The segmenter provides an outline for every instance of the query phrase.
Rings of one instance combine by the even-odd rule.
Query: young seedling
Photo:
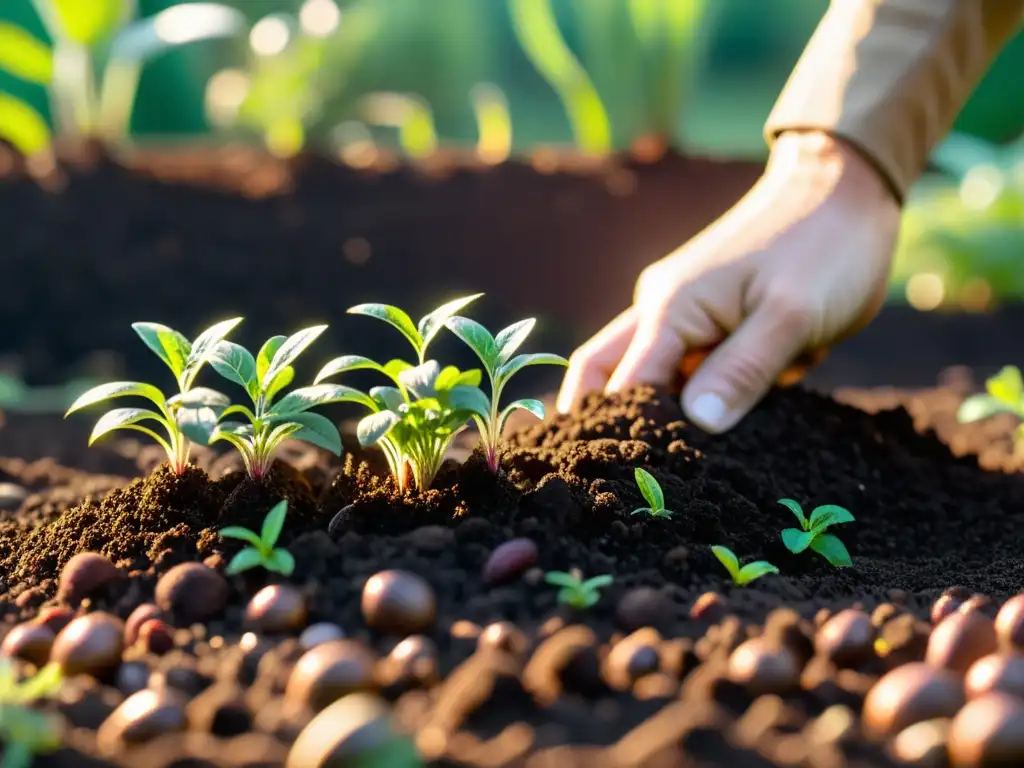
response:
[[[756,561],[749,563],[741,568],[737,557],[728,547],[716,545],[711,547],[713,553],[729,573],[734,583],[739,586],[744,586],[756,579],[768,574],[779,574],[778,568],[766,561]]]
[[[33,762],[34,755],[51,752],[61,747],[61,725],[53,715],[32,709],[31,704],[40,699],[56,697],[63,683],[63,677],[59,664],[48,664],[33,677],[20,681],[13,665],[9,660],[0,658],[0,741],[4,744],[3,757],[0,768],[29,768]]]
[[[287,438],[302,440],[340,455],[342,450],[341,438],[335,425],[326,417],[310,412],[312,408],[335,402],[364,402],[367,396],[346,386],[322,384],[296,389],[275,403],[275,397],[294,380],[294,361],[327,327],[322,325],[304,329],[289,337],[275,336],[266,342],[255,357],[241,345],[222,340],[214,349],[209,363],[220,375],[244,388],[252,403],[252,408],[237,403],[222,410],[221,418],[237,414],[244,417],[245,421],[220,421],[209,435],[209,442],[226,441],[239,450],[247,472],[253,480],[259,481],[266,475],[277,447]]]
[[[295,562],[290,552],[283,548],[277,549],[276,545],[282,531],[287,512],[288,500],[282,500],[269,511],[264,520],[259,534],[240,526],[230,526],[220,530],[219,534],[223,537],[246,541],[250,546],[243,548],[232,559],[225,570],[227,574],[234,575],[260,566],[268,571],[290,576],[294,570]]]
[[[989,418],[998,413],[1010,413],[1021,419],[1022,423],[1017,426],[1014,433],[1014,441],[1018,450],[1024,449],[1024,382],[1020,369],[1014,366],[1005,366],[995,375],[986,381],[986,393],[968,397],[961,403],[957,415],[959,423],[968,423]]]
[[[670,518],[674,513],[664,507],[664,495],[659,483],[650,473],[638,466],[634,472],[637,485],[643,497],[647,501],[648,506],[635,509],[631,514],[633,515],[646,513],[655,518]]]
[[[471,349],[481,361],[489,379],[490,397],[477,402],[472,415],[481,435],[481,443],[489,468],[496,473],[500,467],[499,441],[508,418],[515,410],[524,410],[543,420],[546,409],[538,399],[517,399],[500,410],[500,402],[503,389],[514,375],[527,366],[547,364],[565,366],[569,362],[558,355],[543,353],[514,355],[535,326],[535,319],[522,320],[493,335],[479,323],[461,316],[453,316],[446,323],[447,327]]]
[[[130,430],[144,433],[156,441],[165,451],[173,471],[182,474],[189,463],[190,440],[205,444],[210,431],[230,401],[228,397],[212,389],[193,386],[196,377],[216,347],[242,319],[234,318],[213,325],[191,342],[180,333],[164,325],[146,322],[133,323],[132,327],[142,340],[174,374],[179,393],[169,398],[157,387],[142,382],[122,381],[104,384],[88,390],[74,401],[65,416],[98,403],[124,397],[139,397],[150,401],[156,408],[116,408],[103,415],[96,424],[89,439],[89,445],[115,430]],[[164,434],[160,434],[146,422],[157,425]]]
[[[562,572],[554,571],[546,573],[544,577],[546,583],[560,588],[557,596],[558,602],[577,610],[585,610],[595,605],[600,599],[600,590],[612,584],[613,576],[606,574],[583,580],[581,574],[578,570],[574,569],[569,572]]]
[[[834,505],[824,505],[816,507],[812,512],[810,519],[806,518],[799,503],[791,499],[780,499],[779,503],[791,510],[799,521],[802,529],[788,528],[781,531],[781,537],[785,546],[795,555],[809,548],[826,558],[835,567],[851,567],[853,563],[845,546],[837,536],[825,532],[830,526],[854,521],[853,515],[845,508]]]

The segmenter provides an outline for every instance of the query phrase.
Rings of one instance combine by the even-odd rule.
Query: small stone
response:
[[[887,596],[890,602],[897,606],[901,606],[905,605],[908,596],[905,590],[897,588],[894,588],[887,591]]]
[[[792,689],[798,684],[801,672],[800,663],[789,648],[773,646],[760,636],[742,642],[730,655],[728,663],[728,677],[733,682],[745,686],[756,695],[771,693],[784,693]]]
[[[300,630],[306,626],[308,615],[305,597],[296,589],[287,585],[275,584],[263,588],[253,597],[246,608],[245,617],[245,627],[267,634],[285,633]]]
[[[438,525],[429,525],[417,528],[410,532],[406,537],[415,548],[426,553],[440,553],[451,547],[455,539],[453,532],[449,528]]]
[[[73,556],[66,564],[62,570],[59,578],[58,597],[75,606],[86,598],[121,576],[121,572],[107,557],[95,552],[82,552]]]
[[[0,510],[16,510],[29,495],[27,490],[21,486],[10,482],[0,482]]]
[[[915,766],[941,768],[947,765],[947,754],[946,749],[951,722],[950,718],[938,718],[920,722],[905,728],[894,738],[890,746],[890,754],[902,763]]]
[[[1007,600],[1002,606],[996,616],[995,625],[997,635],[1004,648],[1008,649],[1012,648],[1024,650],[1024,592]]]
[[[961,613],[966,613],[974,611],[988,611],[992,609],[993,605],[993,601],[987,595],[979,594],[975,594],[956,609]]]
[[[51,606],[41,610],[32,622],[48,627],[54,634],[58,633],[72,621],[75,615],[72,611],[64,607],[58,606]]]
[[[235,683],[223,682],[211,686],[200,693],[189,702],[186,708],[186,713],[190,729],[224,738],[228,738],[246,733],[251,729],[253,717],[245,702],[245,692]]]
[[[647,627],[661,628],[675,620],[675,607],[671,600],[662,592],[650,587],[642,586],[630,590],[621,597],[616,606],[616,624],[628,633]]]
[[[537,545],[531,540],[527,538],[518,538],[503,543],[493,550],[483,567],[482,576],[485,583],[491,586],[510,582],[519,577],[536,563],[539,555]]]
[[[854,609],[846,609],[832,616],[815,634],[814,643],[816,652],[824,656],[840,667],[856,667],[871,658],[874,653],[873,647],[876,634],[876,630],[867,614],[862,611]]]
[[[299,637],[299,646],[303,651],[307,651],[321,644],[335,640],[343,639],[345,634],[341,627],[336,624],[328,622],[320,622],[309,626],[304,630]]]
[[[689,615],[691,619],[704,621],[712,623],[717,623],[726,617],[728,610],[727,603],[724,597],[714,592],[708,592],[701,595],[694,603],[690,610]]]
[[[964,603],[953,595],[943,594],[933,603],[930,614],[930,619],[933,624],[937,624],[944,618],[957,610]]]
[[[108,613],[98,612],[75,618],[56,636],[49,659],[61,665],[65,675],[69,677],[80,674],[85,674],[100,677],[116,668],[120,662],[123,649],[123,622]]]
[[[162,655],[169,652],[175,644],[173,631],[161,619],[148,619],[138,631],[138,640],[143,646],[147,652],[156,655]]]
[[[937,718],[951,717],[956,714],[965,701],[961,679],[952,672],[920,662],[912,662],[895,668],[880,678],[868,693],[864,701],[862,718],[865,730],[874,737],[892,736],[916,723]]]
[[[1018,699],[1004,692],[991,692],[966,704],[954,718],[950,728],[948,750],[951,763],[955,768],[973,768],[977,766],[1024,766],[1024,704]]]
[[[1024,656],[1017,652],[995,653],[983,657],[975,662],[967,671],[964,683],[966,695],[970,699],[976,698],[994,690],[1008,693],[1024,700]]]
[[[222,611],[226,604],[228,592],[227,581],[216,571],[200,563],[190,562],[174,566],[158,580],[155,592],[155,602],[163,610],[172,614],[185,624],[195,623],[212,617]]]
[[[342,639],[324,643],[306,652],[296,663],[288,679],[285,691],[285,698],[296,705],[305,706],[314,711],[319,711],[346,694],[371,689],[374,684],[375,657],[364,646],[354,641]]]
[[[491,624],[482,629],[477,639],[477,647],[482,650],[489,649],[494,649],[503,651],[517,657],[524,656],[529,645],[526,635],[512,623],[507,621],[500,621]]]
[[[890,603],[881,603],[872,611],[871,618],[872,624],[877,628],[882,628],[885,624],[901,615],[900,610],[894,605]]]
[[[120,751],[124,746],[143,743],[163,735],[183,731],[187,725],[182,697],[171,691],[159,691],[146,689],[137,692],[126,698],[102,724],[97,733],[97,742],[103,752],[110,754]]]
[[[386,686],[401,686],[409,688],[430,686],[439,680],[438,663],[438,650],[433,641],[421,634],[407,637],[397,644],[381,665],[381,678]]]
[[[150,671],[146,664],[140,661],[132,661],[121,664],[118,668],[115,680],[116,687],[124,696],[129,696],[147,687],[150,675]]]
[[[364,619],[371,628],[381,632],[403,636],[426,632],[432,627],[436,618],[437,603],[433,589],[422,577],[406,571],[388,570],[376,573],[369,578],[363,588],[361,606]]]
[[[980,658],[995,651],[997,647],[997,639],[993,621],[978,611],[963,613],[958,611],[942,620],[933,630],[929,639],[925,658],[926,662],[934,666],[946,668],[963,675],[972,664]]]
[[[639,678],[653,673],[659,670],[660,666],[659,646],[661,639],[658,633],[650,628],[639,630],[617,642],[603,661],[603,676],[612,688],[622,691],[629,690]]]
[[[138,606],[128,617],[125,622],[125,643],[126,647],[134,646],[139,636],[139,631],[144,624],[151,619],[163,619],[163,612],[155,603],[143,603]]]
[[[56,634],[47,625],[27,622],[15,626],[8,632],[0,646],[0,654],[11,657],[22,659],[38,667],[44,666],[48,662]]]

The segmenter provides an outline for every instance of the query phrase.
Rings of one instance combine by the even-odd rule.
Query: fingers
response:
[[[607,383],[606,392],[620,392],[631,386],[641,383],[663,385],[671,383],[675,376],[686,348],[685,340],[672,323],[660,313],[648,312],[639,318],[636,329],[628,346]]]
[[[569,366],[557,399],[557,409],[565,414],[589,392],[603,390],[611,374],[627,349],[636,329],[636,312],[632,307],[619,315],[570,356]]]

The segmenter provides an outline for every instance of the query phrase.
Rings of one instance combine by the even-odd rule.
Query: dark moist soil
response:
[[[152,596],[157,576],[179,562],[204,559],[219,569],[236,549],[216,536],[217,527],[241,523],[257,529],[264,512],[283,494],[296,502],[281,541],[296,557],[292,581],[309,600],[309,622],[334,621],[350,636],[384,655],[396,641],[368,630],[360,608],[360,593],[368,577],[387,567],[424,576],[436,592],[439,614],[429,636],[438,646],[441,681],[424,689],[384,688],[399,721],[419,734],[421,748],[440,766],[654,766],[891,765],[883,747],[855,737],[823,745],[809,737],[818,716],[835,703],[849,706],[856,717],[868,686],[894,662],[873,656],[852,674],[822,672],[778,700],[726,680],[727,653],[751,633],[782,634],[808,650],[816,613],[852,606],[894,614],[881,630],[899,659],[921,658],[920,625],[899,616],[923,618],[942,591],[955,585],[1002,602],[1024,584],[1024,482],[1009,448],[1010,422],[957,425],[955,410],[971,383],[962,378],[930,391],[840,392],[850,406],[798,388],[774,391],[751,416],[727,436],[711,437],[685,422],[674,397],[644,387],[623,398],[591,397],[577,412],[517,431],[497,479],[475,454],[461,464],[449,462],[428,494],[399,496],[373,456],[349,454],[337,474],[314,452],[288,448],[264,488],[240,477],[234,457],[200,454],[198,468],[177,479],[163,467],[104,496],[97,492],[117,479],[70,471],[52,463],[0,459],[0,479],[36,492],[0,519],[0,571],[5,577],[0,603],[9,621],[27,620],[52,603],[61,566],[78,550],[100,551],[132,575],[92,595],[84,607],[125,615]],[[777,499],[795,498],[807,509],[822,503],[846,505],[857,519],[839,531],[856,567],[837,571],[815,555],[794,557],[782,547],[778,532],[795,521]],[[229,579],[230,597],[224,613],[193,629],[175,663],[219,670],[217,658],[237,647],[245,605],[266,577],[253,575]],[[645,627],[658,629],[662,672],[617,691],[599,662],[621,635]],[[572,569],[616,579],[590,611],[576,614],[558,605],[540,571]],[[122,695],[105,687],[66,714],[79,728],[75,742],[45,764],[84,765],[94,729]],[[504,586],[487,586],[480,573],[494,547],[517,536],[534,540],[540,553],[535,568]],[[472,654],[476,644],[466,627],[513,621],[534,650],[525,668],[510,656]],[[125,765],[239,765],[228,743],[208,762],[183,762],[192,743],[170,736],[122,756]],[[782,570],[743,588],[733,587],[708,549],[711,544],[728,544],[743,561],[766,558]],[[263,678],[285,676],[298,655],[285,644],[260,668],[247,707],[272,710],[280,700]],[[642,501],[632,477],[635,466],[647,467],[661,483],[672,519],[654,520],[629,515]],[[689,616],[697,597],[711,590],[724,597],[731,617],[717,623]],[[297,731],[255,723],[283,750]],[[243,675],[226,662],[215,677]],[[110,466],[119,472],[130,450],[123,449]],[[153,459],[145,450],[134,458],[144,466]],[[156,670],[168,661],[146,657]]]

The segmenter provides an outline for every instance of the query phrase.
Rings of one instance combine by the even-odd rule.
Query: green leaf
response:
[[[781,531],[781,537],[784,544],[789,551],[795,554],[803,552],[811,543],[815,539],[815,534],[799,530],[795,528],[787,528]]]
[[[218,344],[242,321],[242,317],[238,317],[218,322],[201,333],[191,345],[191,351],[187,353],[187,358],[183,372],[179,377],[179,383],[183,389],[188,390],[192,385],[202,366],[206,364],[210,355]]]
[[[189,357],[192,350],[192,344],[182,334],[162,324],[146,322],[135,322],[131,327],[148,347],[167,365],[177,380],[181,380]]]
[[[664,500],[664,495],[659,483],[649,472],[637,466],[634,473],[636,483],[643,497],[648,503],[652,510],[659,510],[664,509],[665,505]]]
[[[208,445],[217,426],[218,418],[218,409],[207,407],[184,407],[178,409],[174,415],[178,428],[184,436],[194,443],[202,445]]]
[[[167,406],[194,407],[203,406],[218,409],[227,408],[230,404],[230,398],[226,395],[210,388],[198,387],[173,396],[166,401]]]
[[[418,323],[417,331],[422,340],[422,344],[419,350],[421,361],[427,347],[431,341],[450,318],[463,308],[483,295],[481,292],[473,295],[456,299],[442,305],[425,316]]]
[[[287,422],[275,424],[266,437],[264,441],[264,451],[268,454],[274,451],[280,443],[287,439],[292,437],[302,429],[302,425],[292,419]]]
[[[448,404],[452,409],[469,412],[480,416],[486,420],[490,417],[491,404],[486,394],[480,388],[465,386],[455,386],[448,394],[447,398]]]
[[[788,499],[781,499],[777,502],[786,507],[792,511],[799,521],[804,530],[808,530],[808,522],[802,510],[801,506],[796,500]]]
[[[615,578],[609,574],[605,574],[592,577],[584,581],[581,586],[585,590],[597,590],[611,585]]]
[[[630,514],[633,515],[648,513],[653,516],[653,510],[649,507],[639,507],[631,512]]]
[[[1020,370],[1015,366],[1004,366],[997,374],[986,381],[986,388],[989,394],[996,399],[1014,408],[1020,408],[1024,394],[1024,383]]]
[[[221,420],[226,416],[238,414],[243,415],[251,423],[256,421],[256,416],[250,408],[242,404],[234,404],[225,409],[220,416]],[[238,424],[239,427],[246,426],[242,424]],[[226,422],[221,426],[226,426]]]
[[[1012,408],[1007,404],[987,394],[978,394],[966,398],[958,408],[957,419],[960,423],[969,423],[989,418],[997,413],[1006,412],[1017,413],[1016,409]]]
[[[91,0],[87,3],[80,0],[48,0],[54,10],[63,35],[84,46],[91,47],[112,35],[115,30],[127,17],[131,8],[131,0]]]
[[[779,574],[778,568],[771,564],[765,561],[755,561],[744,566],[740,570],[736,579],[736,583],[741,586],[748,584],[754,580],[768,574]]]
[[[830,564],[836,567],[851,567],[853,564],[849,554],[845,546],[839,538],[831,534],[826,533],[817,536],[811,544],[811,549],[826,558]]]
[[[391,411],[382,411],[368,415],[360,420],[357,426],[357,436],[360,446],[365,447],[373,445],[385,436],[396,425],[401,421],[399,415]]]
[[[19,153],[27,157],[31,157],[50,150],[52,143],[51,131],[46,121],[28,102],[0,92],[0,138],[9,141]]]
[[[305,349],[306,349],[327,329],[327,325],[318,325],[301,330],[290,336],[281,343],[276,351],[266,372],[258,380],[264,390],[268,389],[277,374],[283,369],[291,365]]]
[[[548,353],[520,354],[498,367],[495,379],[502,384],[525,367],[539,365],[557,365],[564,366],[568,365],[568,361],[560,356]]]
[[[499,364],[498,358],[499,350],[494,338],[484,326],[471,319],[459,316],[455,316],[448,319],[446,323],[447,327],[475,353],[488,372],[494,371]]]
[[[541,401],[534,399],[522,399],[513,402],[506,406],[502,411],[499,418],[499,436],[503,432],[506,421],[513,411],[518,410],[525,410],[541,420],[545,418],[546,413],[544,405]]]
[[[497,363],[501,364],[508,362],[532,331],[536,323],[536,319],[530,318],[516,323],[500,331],[495,337],[495,341],[498,351]]]
[[[854,522],[855,519],[851,512],[841,506],[833,505],[821,505],[814,509],[809,520],[809,527],[812,533],[819,533],[834,525],[845,523]]]
[[[578,588],[582,583],[578,577],[572,573],[552,571],[544,574],[544,581],[550,585],[573,589]]]
[[[97,440],[107,434],[118,429],[128,428],[145,421],[155,421],[167,428],[168,424],[162,415],[151,410],[139,408],[118,408],[110,411],[103,415],[97,422],[89,438],[89,446]]]
[[[295,370],[292,366],[287,366],[279,371],[265,391],[265,396],[268,403],[273,401],[277,394],[294,381]]]
[[[434,384],[435,391],[442,392],[452,389],[457,383],[460,376],[460,372],[458,368],[454,366],[446,366],[440,372]]]
[[[259,535],[249,529],[239,526],[228,526],[218,531],[218,535],[224,538],[243,540],[258,549],[262,547],[263,543]]]
[[[287,337],[283,335],[278,335],[270,338],[263,344],[256,357],[257,371],[257,378],[262,381],[270,367],[272,359]]]
[[[228,443],[237,449],[244,456],[252,455],[253,447],[251,443],[251,427],[249,434],[244,433],[237,431],[233,428],[225,428],[226,424],[222,424],[215,429],[209,441],[211,444],[215,442],[223,441]]]
[[[248,391],[253,383],[258,381],[256,377],[256,363],[251,353],[242,346],[230,341],[221,341],[214,348],[210,355],[209,362],[215,371],[223,377],[242,386]]]
[[[285,576],[289,576],[293,573],[295,566],[295,560],[291,553],[285,549],[275,549],[269,556],[264,566],[267,570],[281,574]]]
[[[437,361],[431,360],[403,371],[397,377],[402,387],[411,392],[419,399],[433,397],[435,393],[435,384],[440,373],[440,367]]]
[[[372,407],[372,400],[365,394],[353,388],[336,384],[319,384],[294,390],[277,403],[270,411],[270,416],[277,418],[288,417],[322,405],[341,402],[354,402]]]
[[[343,449],[341,438],[337,427],[331,420],[319,414],[311,412],[304,412],[288,416],[289,420],[300,425],[300,429],[290,436],[294,439],[301,440],[329,451],[336,456],[340,456]]]
[[[412,369],[414,365],[399,359],[394,359],[383,365],[383,372],[390,378],[397,383],[399,377],[402,372]]]
[[[384,367],[369,358],[357,355],[346,355],[334,359],[328,362],[315,377],[314,384],[319,384],[325,379],[345,372],[359,370],[375,370],[384,373]]]
[[[384,321],[400,331],[411,344],[418,355],[422,353],[424,346],[422,338],[410,317],[402,310],[396,307],[384,304],[366,303],[349,308],[348,313],[372,317]]]
[[[65,681],[62,666],[55,662],[50,662],[18,687],[19,699],[27,703],[55,697],[59,694]]]
[[[252,569],[264,565],[264,558],[262,554],[258,549],[246,547],[237,553],[232,559],[225,570],[226,575],[235,575]]]
[[[377,409],[384,410],[397,411],[406,402],[401,390],[394,387],[384,386],[378,386],[370,389],[369,395]]]
[[[0,68],[21,79],[41,85],[49,85],[53,76],[53,53],[47,45],[21,28],[7,22],[0,22]]]
[[[273,506],[265,517],[261,528],[260,539],[264,548],[270,550],[275,547],[282,531],[288,508],[288,499],[284,499]]]
[[[160,407],[165,407],[165,398],[162,392],[154,386],[145,383],[121,381],[109,383],[93,387],[78,397],[72,404],[65,415],[67,415],[95,404],[112,399],[131,396],[141,397],[149,400]]]
[[[715,556],[726,569],[734,581],[738,578],[739,572],[739,563],[737,558],[733,552],[725,546],[715,545],[710,548]]]

